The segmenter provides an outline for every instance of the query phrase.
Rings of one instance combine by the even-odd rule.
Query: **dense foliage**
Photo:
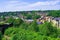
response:
[[[57,33],[57,28],[52,26],[52,24],[47,22],[41,25],[39,25],[40,27],[39,26],[40,34],[47,36],[54,37],[56,38],[58,36]]]
[[[56,17],[60,17],[60,10],[52,10],[54,11],[50,11],[48,15],[51,16]]]
[[[28,14],[24,13],[22,14],[25,18],[26,19],[37,19],[41,17],[40,15],[37,15],[37,13],[33,12],[29,13],[26,13]]]
[[[8,40],[58,40],[60,38],[53,38],[46,36],[40,34],[36,32],[23,29],[17,28],[15,28],[11,27],[13,28],[9,28],[5,31],[5,35],[11,38]],[[7,39],[6,37],[5,39]]]
[[[43,23],[45,24],[39,24],[39,26],[36,22],[36,20],[34,21],[30,24],[25,23],[25,22],[20,25],[18,26],[20,27],[11,27],[7,29],[6,30],[4,34],[4,38],[3,36],[2,40],[60,40],[59,36],[57,35],[60,35],[60,32],[59,34],[60,30],[59,32],[57,28],[56,30],[56,27],[53,27],[51,23],[47,22]],[[16,25],[17,25],[17,24],[16,23]],[[6,38],[6,36],[7,36],[7,37]]]

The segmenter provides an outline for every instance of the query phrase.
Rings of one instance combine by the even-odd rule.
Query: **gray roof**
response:
[[[37,22],[37,24],[44,24],[41,22]]]
[[[60,20],[60,16],[59,18],[54,18],[54,20]]]

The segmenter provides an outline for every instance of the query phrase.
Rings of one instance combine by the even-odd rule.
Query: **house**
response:
[[[30,23],[34,21],[33,19],[24,19],[23,21],[27,22],[25,23]]]
[[[44,22],[43,23],[46,21],[51,22],[52,18],[51,16],[45,16],[40,18],[36,21]]]
[[[15,16],[11,16],[15,19],[19,19],[19,17]]]
[[[53,26],[57,26],[57,28],[60,28],[60,17],[58,18],[53,18],[51,22],[53,23]]]
[[[37,23],[40,24],[44,23],[46,21],[42,18],[38,18],[40,19],[37,19]]]

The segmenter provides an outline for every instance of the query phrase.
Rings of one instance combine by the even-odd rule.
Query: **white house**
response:
[[[57,28],[60,28],[60,18],[54,18],[52,21],[53,25],[57,26]]]

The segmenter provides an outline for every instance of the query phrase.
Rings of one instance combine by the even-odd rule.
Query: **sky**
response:
[[[0,0],[0,12],[4,12],[13,11],[24,11],[37,10],[60,10],[60,0]]]

